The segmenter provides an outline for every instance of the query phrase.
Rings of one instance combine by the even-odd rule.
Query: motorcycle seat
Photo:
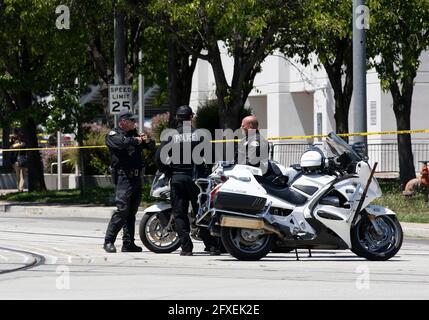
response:
[[[262,186],[266,191],[268,193],[272,195],[288,202],[295,205],[301,205],[307,202],[307,198],[301,194],[295,191],[290,189],[289,186],[281,187],[273,183],[265,177],[261,176],[255,176],[255,178]]]
[[[268,181],[269,181],[273,182],[273,186],[274,184],[282,188],[288,185],[289,178],[287,175],[284,175],[275,162],[269,159],[266,173],[262,176]]]

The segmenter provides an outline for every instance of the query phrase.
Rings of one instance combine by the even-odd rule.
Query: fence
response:
[[[377,172],[399,172],[398,146],[397,143],[387,143],[385,144],[368,144],[368,155],[370,163],[378,162]],[[299,163],[302,153],[312,145],[308,144],[295,144],[277,143],[272,145],[271,156],[272,159],[277,161],[286,166],[297,163]],[[418,161],[429,161],[429,143],[413,143],[412,147],[415,169],[418,171],[422,164]]]

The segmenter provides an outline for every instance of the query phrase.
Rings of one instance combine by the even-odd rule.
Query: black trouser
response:
[[[136,214],[140,204],[142,191],[141,190],[141,176],[128,176],[124,174],[119,174],[117,183],[115,200],[117,209],[112,216],[107,229],[105,237],[105,242],[114,243],[121,228],[123,229],[123,245],[128,246],[134,243],[135,228]]]
[[[198,213],[198,205],[197,201],[199,192],[199,189],[193,181],[191,175],[173,173],[171,180],[171,194],[170,192],[171,199],[172,211],[175,218],[176,228],[181,244],[182,251],[192,251],[193,247],[192,241],[189,234],[190,230],[190,222],[188,216],[189,203],[191,203],[194,214]],[[207,228],[200,228],[200,235],[206,247],[218,247],[218,239],[211,236]]]

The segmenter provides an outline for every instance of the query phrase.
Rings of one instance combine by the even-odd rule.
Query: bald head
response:
[[[257,130],[259,125],[256,116],[252,115],[244,118],[243,119],[241,125],[241,129],[245,132],[243,133],[247,134],[249,129],[252,129]]]

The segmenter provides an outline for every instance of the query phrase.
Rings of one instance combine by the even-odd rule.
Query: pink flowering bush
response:
[[[169,111],[165,113],[159,114],[153,117],[152,120],[151,129],[153,136],[156,140],[158,143],[160,140],[160,136],[163,130],[168,128],[169,120]]]

